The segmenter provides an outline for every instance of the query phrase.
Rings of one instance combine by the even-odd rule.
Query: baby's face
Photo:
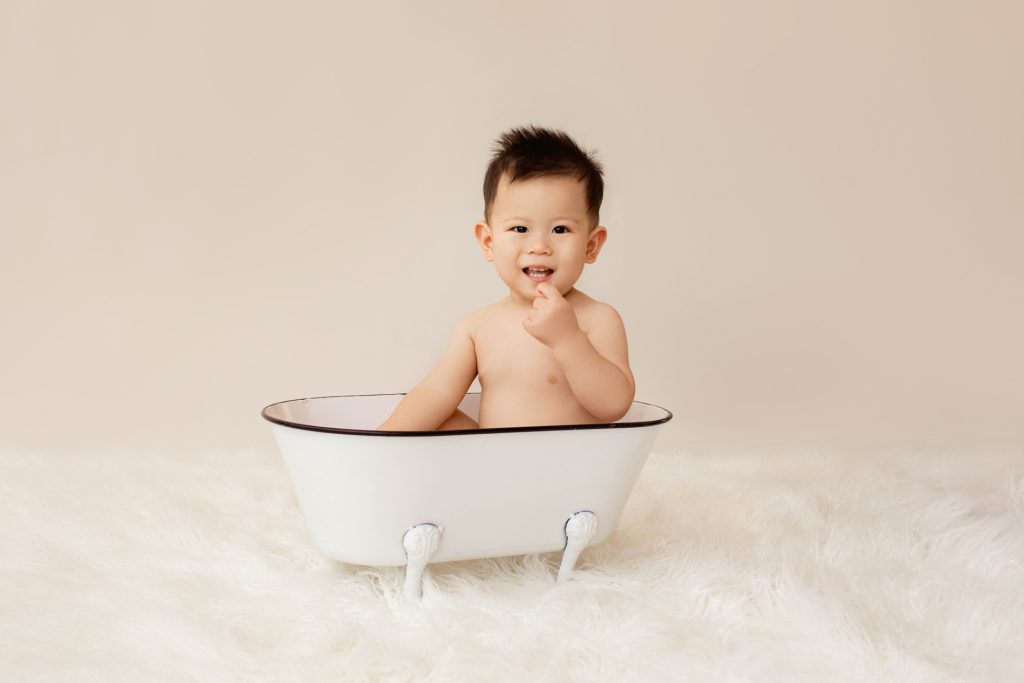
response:
[[[600,226],[592,227],[592,220],[588,214],[583,182],[571,177],[549,176],[508,182],[506,176],[501,179],[490,211],[490,221],[476,224],[476,233],[486,259],[494,262],[499,275],[509,288],[514,303],[532,304],[538,283],[548,282],[564,296],[570,291],[582,272],[584,264],[594,262],[606,238],[606,229]]]

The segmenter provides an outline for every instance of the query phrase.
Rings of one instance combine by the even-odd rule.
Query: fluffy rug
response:
[[[583,552],[574,581],[555,584],[559,553],[432,565],[420,605],[401,601],[402,569],[343,565],[321,557],[310,542],[277,453],[248,453],[44,455],[0,452],[0,678],[12,681],[264,680],[273,681],[1009,681],[1024,680],[1024,452],[976,454],[907,453],[652,455],[612,540]]]

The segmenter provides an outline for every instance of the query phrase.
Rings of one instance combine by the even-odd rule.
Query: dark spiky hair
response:
[[[599,212],[603,197],[602,168],[593,155],[584,151],[566,132],[532,126],[513,128],[502,134],[495,143],[493,156],[487,168],[483,185],[485,220],[490,221],[490,213],[501,178],[507,174],[509,182],[544,176],[568,176],[583,181],[588,211],[595,227],[599,221]]]

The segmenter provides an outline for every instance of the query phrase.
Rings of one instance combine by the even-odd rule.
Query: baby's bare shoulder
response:
[[[580,292],[580,298],[574,304],[574,308],[581,327],[585,333],[609,329],[622,329],[623,325],[621,317],[618,312],[612,305],[592,298]]]
[[[478,309],[470,313],[460,322],[459,326],[467,332],[470,336],[475,338],[476,334],[489,328],[495,324],[499,304],[492,304]]]

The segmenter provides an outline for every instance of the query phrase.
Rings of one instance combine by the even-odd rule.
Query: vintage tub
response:
[[[503,428],[436,432],[375,432],[405,394],[299,398],[264,407],[261,415],[270,422],[313,541],[325,555],[347,563],[382,566],[406,565],[405,596],[415,599],[420,595],[422,574],[427,563],[564,550],[558,581],[570,574],[581,551],[610,537],[649,453],[658,428],[673,417],[668,410],[637,401],[620,421],[607,424]],[[468,393],[458,407],[476,420],[480,395]]]

